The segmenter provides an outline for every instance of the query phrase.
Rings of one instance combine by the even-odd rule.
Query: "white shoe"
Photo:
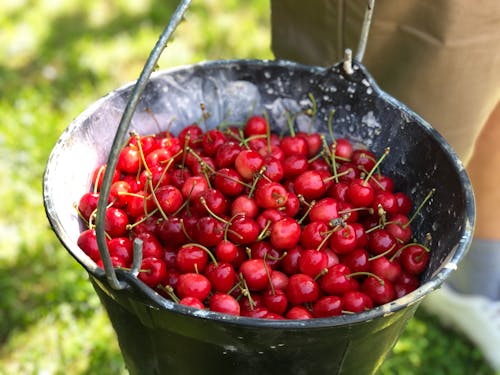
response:
[[[421,306],[428,312],[439,317],[444,324],[448,324],[460,331],[474,343],[481,351],[485,358],[496,371],[500,371],[500,301],[493,301],[487,298],[477,295],[463,295],[456,292],[444,283],[440,288],[429,294],[423,301]]]

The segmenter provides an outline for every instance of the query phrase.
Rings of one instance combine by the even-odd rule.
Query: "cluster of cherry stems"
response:
[[[414,242],[410,224],[421,204],[411,217],[412,202],[406,194],[395,190],[393,179],[381,172],[382,161],[390,153],[388,148],[378,160],[370,149],[356,147],[346,138],[334,138],[330,128],[330,142],[322,134],[290,131],[288,135],[272,133],[266,116],[253,115],[241,126],[229,126],[205,130],[197,123],[186,126],[176,137],[167,131],[151,135],[132,134],[119,154],[105,215],[105,231],[109,253],[114,267],[130,269],[133,258],[133,241],[138,237],[142,242],[142,262],[138,278],[163,296],[184,305],[228,314],[267,319],[307,319],[359,313],[403,296],[419,287],[421,273],[426,269],[429,259],[429,250],[426,245]],[[92,190],[82,196],[76,206],[85,226],[78,239],[78,245],[89,257],[102,267],[94,223],[105,164],[94,170]]]

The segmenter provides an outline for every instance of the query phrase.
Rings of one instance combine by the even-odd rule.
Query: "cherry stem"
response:
[[[217,175],[219,175],[229,180],[240,184],[248,188],[249,189],[251,189],[252,186],[250,184],[246,183],[245,182],[232,177],[227,175],[228,174],[221,173],[217,171],[215,171],[213,172]]]
[[[267,220],[265,225],[261,232],[260,233],[257,238],[257,241],[261,241],[269,235],[270,233],[268,230],[272,222],[271,220]]]
[[[199,199],[204,208],[207,210],[210,215],[219,221],[225,224],[226,225],[230,224],[230,222],[222,218],[216,214],[209,208],[205,198],[202,195]]]
[[[130,231],[132,229],[136,226],[144,222],[152,216],[158,211],[158,208],[156,208],[139,220],[131,224],[127,224],[126,228]]]
[[[409,243],[399,248],[397,252],[390,258],[391,261],[398,257],[401,253],[402,251],[411,246],[418,246],[422,248],[427,252],[428,252],[432,251],[425,245],[420,243],[414,242],[410,243]]]
[[[437,189],[433,188],[429,192],[424,199],[417,208],[411,217],[408,221],[408,222],[403,225],[403,229],[406,229],[416,217],[419,212],[423,207],[430,199]]]
[[[394,244],[387,250],[379,254],[373,256],[368,259],[370,261],[380,258],[381,258],[389,254],[393,251],[396,246],[396,244]],[[393,257],[390,258],[391,261],[395,259],[394,255]]]
[[[165,286],[161,284],[157,287],[160,289],[166,292],[168,295],[175,303],[179,303],[180,301],[179,297],[175,294],[174,290],[171,285],[167,285]]]
[[[202,168],[203,169],[208,170],[213,173],[217,172],[201,158],[191,147],[187,147],[186,151],[191,153],[197,160],[200,164]]]
[[[321,250],[321,248],[325,245],[328,240],[332,235],[335,231],[339,230],[341,227],[339,224],[332,229],[326,232],[325,231],[326,235],[317,247],[316,250]]]
[[[384,281],[382,278],[375,274],[370,272],[360,271],[358,272],[354,272],[346,275],[347,279],[348,278],[359,276],[370,276],[375,278],[382,286],[384,285]]]
[[[269,271],[266,259],[267,259],[267,252],[266,252],[263,257],[264,268],[269,282],[273,297],[275,294],[275,290],[274,286],[272,282],[271,275]]]
[[[315,282],[316,281],[321,277],[325,275],[329,272],[328,268],[325,268],[321,270],[314,278]]]
[[[243,284],[242,290],[242,294],[246,297],[247,297],[250,305],[251,310],[253,310],[254,309],[256,305],[254,300],[253,299],[250,292],[246,281],[242,273],[240,273],[240,277],[241,281]]]
[[[184,223],[184,219],[181,218],[180,221],[181,225],[181,229],[186,237],[191,241],[193,241],[193,240],[190,235],[189,235],[187,231]]]
[[[266,140],[268,153],[271,153],[271,148],[272,150],[271,143],[271,129],[269,119],[269,115],[268,117],[267,111],[264,111],[263,116],[265,120],[267,126],[266,129]]]
[[[73,206],[73,207],[76,211],[78,216],[84,223],[86,227],[90,229],[89,226],[89,221],[85,218],[81,212],[78,207],[78,204],[74,203]],[[92,211],[95,212],[95,211],[96,210]]]
[[[303,215],[298,221],[299,224],[303,224],[302,223],[306,218],[314,206],[315,206],[316,202],[314,199],[308,206],[306,210]]]
[[[293,124],[293,122],[295,118],[295,116],[291,116],[289,112],[287,111],[285,111],[285,114],[287,118],[288,128],[289,126],[290,135],[293,137],[295,137],[296,134],[295,131]]]
[[[336,111],[335,109],[334,109],[330,111],[328,119],[328,129],[332,144],[335,144],[336,142],[333,130],[333,126],[332,123],[333,117]]]
[[[265,172],[267,168],[264,164],[264,166],[262,166],[260,170],[256,173],[252,182],[252,184],[249,191],[248,196],[249,197],[251,198],[254,192],[258,181],[263,177],[268,177],[264,175],[264,171]]]
[[[197,247],[205,251],[210,258],[213,264],[217,267],[218,265],[218,263],[213,253],[206,247],[200,244],[195,242],[191,242],[191,243],[184,244],[181,248],[190,247]]]
[[[306,113],[311,117],[311,121],[309,125],[308,133],[310,134],[312,131],[313,124],[317,114],[317,103],[313,94],[309,92],[308,96],[311,101],[312,105],[312,109],[311,107],[310,113]]]
[[[145,169],[148,173],[152,173],[151,172],[146,162],[144,153],[142,147],[141,138],[139,134],[133,131],[132,130],[131,135],[133,135],[136,140],[138,149],[142,164],[143,164]]]
[[[166,220],[168,218],[166,214],[161,207],[161,206],[156,196],[155,191],[153,188],[152,182],[152,178],[151,174],[148,173],[147,176],[147,182],[151,190],[152,196],[155,203],[160,212],[161,216]]]
[[[378,167],[385,158],[389,153],[390,151],[390,147],[386,147],[388,148],[385,148],[384,152],[365,178],[363,182],[363,185],[366,185],[373,174]]]

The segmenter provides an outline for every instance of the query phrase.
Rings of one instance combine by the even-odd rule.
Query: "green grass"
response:
[[[126,373],[111,326],[83,270],[63,249],[49,227],[43,208],[41,185],[46,161],[53,146],[64,129],[87,106],[114,88],[137,78],[150,51],[170,17],[175,2],[154,0],[135,2],[121,0],[27,1],[3,1],[0,8],[0,196],[0,374],[67,374],[70,368],[72,374],[121,374]],[[271,58],[269,34],[269,0],[242,1],[234,0],[194,1],[186,20],[179,28],[160,61],[160,68],[222,58]],[[492,374],[478,350],[462,336],[441,326],[435,319],[418,311],[381,370],[381,374]]]

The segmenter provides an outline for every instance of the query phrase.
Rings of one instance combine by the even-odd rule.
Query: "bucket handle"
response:
[[[116,290],[126,289],[128,283],[118,280],[111,259],[105,236],[105,216],[106,208],[109,198],[113,175],[116,168],[120,150],[139,100],[158,61],[173,33],[182,20],[192,0],[182,0],[174,12],[168,24],[160,36],[149,56],[137,81],[134,86],[121,119],[112,144],[101,186],[96,216],[96,234],[98,246],[107,279],[111,287]],[[367,42],[374,6],[375,0],[367,0],[363,24],[357,51],[355,58],[360,62],[363,58]],[[142,240],[136,238],[133,243],[133,263],[130,272],[135,278],[138,274],[142,261]],[[344,59],[343,67],[347,74],[353,74],[352,59],[352,53],[351,49],[346,49]]]
[[[109,197],[113,174],[116,168],[119,153],[134,112],[140,98],[152,73],[156,68],[158,60],[176,28],[182,20],[191,0],[182,0],[173,14],[170,20],[150,54],[129,98],[114,138],[108,159],[106,168],[101,186],[96,217],[96,235],[99,250],[107,278],[111,286],[116,290],[120,290],[126,288],[127,284],[118,280],[110,257],[108,247],[106,241],[104,228],[106,207]],[[134,251],[134,258],[132,268],[130,272],[136,276],[142,263],[142,241],[135,238],[133,247]]]

